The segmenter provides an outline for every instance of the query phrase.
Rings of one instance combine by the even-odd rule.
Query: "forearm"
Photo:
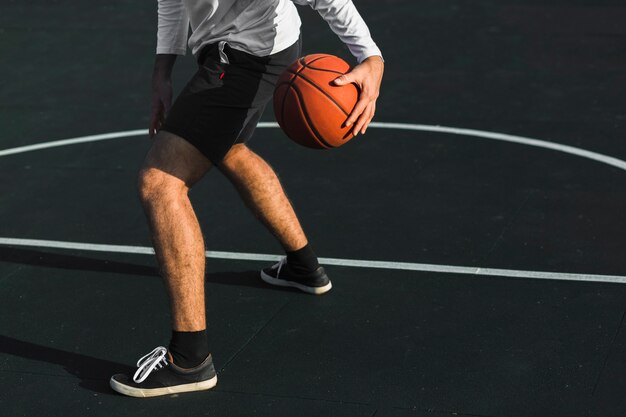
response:
[[[152,95],[151,110],[149,130],[149,134],[152,138],[160,128],[165,119],[165,116],[171,105],[172,97],[172,93],[171,74],[177,55],[173,54],[157,54],[155,58],[154,67],[152,77]]]
[[[176,59],[178,55],[174,54],[156,54],[153,71],[153,79],[157,77],[161,79],[170,79],[171,75]]]

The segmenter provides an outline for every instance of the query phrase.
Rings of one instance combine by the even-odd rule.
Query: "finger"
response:
[[[360,116],[358,120],[356,122],[353,131],[355,135],[359,133],[359,132],[363,133],[363,127],[368,120],[369,120],[369,116],[371,112],[370,105],[369,103],[366,108]]]
[[[376,103],[377,102],[373,101],[370,103],[369,114],[369,115],[367,119],[361,132],[363,134],[365,134],[367,129],[375,114]]]
[[[153,111],[150,116],[149,135],[150,137],[154,137],[154,136],[160,127],[162,123],[162,119],[161,114],[157,113],[158,112]]]
[[[368,103],[368,100],[361,98],[356,104],[348,118],[345,123],[345,126],[348,127],[352,126],[363,112],[366,108]]]
[[[338,86],[349,84],[355,81],[355,78],[353,72],[350,72],[340,76],[333,80],[333,83]]]
[[[156,118],[154,112],[151,112],[149,126],[149,136],[152,138],[154,136],[156,128]]]
[[[154,120],[150,122],[149,131],[149,136],[150,138],[154,137],[157,129],[156,123]]]
[[[161,126],[164,122],[165,116],[165,107],[163,102],[157,98],[156,100],[153,100],[152,108],[150,118],[150,137],[153,137],[157,133]]]

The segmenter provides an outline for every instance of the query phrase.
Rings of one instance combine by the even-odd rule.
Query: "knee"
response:
[[[152,168],[144,168],[138,173],[137,186],[139,196],[142,203],[147,206],[152,206],[158,203],[174,199],[188,191],[183,182],[162,171]]]
[[[229,151],[218,165],[220,170],[228,172],[237,171],[237,168],[242,165],[246,165],[250,159],[253,154],[251,150],[244,144],[235,144]]]
[[[157,198],[159,191],[159,184],[161,181],[158,174],[154,172],[154,170],[147,169],[143,169],[138,173],[137,184],[137,188],[140,199],[143,203],[149,203],[153,201]]]

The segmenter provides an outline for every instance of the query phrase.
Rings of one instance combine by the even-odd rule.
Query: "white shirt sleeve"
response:
[[[373,40],[365,22],[358,12],[352,0],[292,0],[296,4],[303,5],[307,4],[318,12],[329,25],[332,31],[346,44],[350,51],[357,59],[359,63],[371,56],[382,56],[382,53]]]
[[[156,54],[168,54],[185,55],[187,47],[187,42],[189,27],[189,20],[182,0],[158,0],[158,19],[157,42]]]

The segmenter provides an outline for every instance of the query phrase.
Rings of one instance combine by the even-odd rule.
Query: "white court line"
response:
[[[480,130],[432,125],[401,123],[372,122],[369,127],[405,130],[435,132],[490,139],[553,150],[593,160],[626,171],[626,162],[617,158],[584,149],[543,140]],[[66,139],[13,148],[0,150],[0,157],[32,151],[56,147],[121,138],[125,137],[147,135],[148,129],[133,130],[117,132]],[[278,124],[274,122],[260,122],[257,126],[261,128],[279,128]]]
[[[462,266],[456,266],[388,261],[376,261],[334,258],[319,258],[321,264],[349,267],[429,272],[462,274],[480,276],[491,276],[523,278],[614,283],[626,283],[626,276],[566,273],[485,268]],[[151,247],[101,244],[32,239],[21,239],[0,237],[0,245],[27,247],[66,249],[85,251],[89,251],[113,253],[142,254],[155,254]],[[282,255],[213,251],[206,251],[207,258],[249,261],[278,261]]]
[[[358,267],[452,273],[491,276],[501,276],[525,278],[626,283],[626,277],[609,275],[557,273],[551,272],[514,270],[399,262],[357,260],[330,258],[320,258],[325,264]],[[626,161],[583,149],[548,141],[487,131],[431,125],[400,123],[372,122],[369,127],[405,130],[435,132],[497,140],[558,151],[596,161],[626,171]],[[22,239],[2,238],[0,243],[15,245],[112,252],[149,254],[153,253],[151,248],[144,247],[94,244]],[[0,157],[10,155],[63,146],[135,136],[147,135],[147,128],[72,138],[1,150]],[[225,259],[270,261],[279,259],[279,255],[208,251],[207,257]],[[274,122],[259,122],[258,128],[278,128],[278,124]]]
[[[414,130],[454,134],[458,135],[484,138],[520,144],[547,149],[578,156],[606,164],[626,171],[626,161],[613,157],[571,146],[548,141],[518,136],[480,130],[439,126],[396,123],[387,123],[381,122],[371,124],[372,127],[386,128],[404,130]]]
[[[15,154],[23,153],[50,148],[73,145],[76,144],[100,141],[134,136],[147,135],[149,130],[145,129],[141,129],[139,130],[134,130],[94,135],[54,141],[40,143],[31,145],[12,148],[0,151],[0,157]]]

